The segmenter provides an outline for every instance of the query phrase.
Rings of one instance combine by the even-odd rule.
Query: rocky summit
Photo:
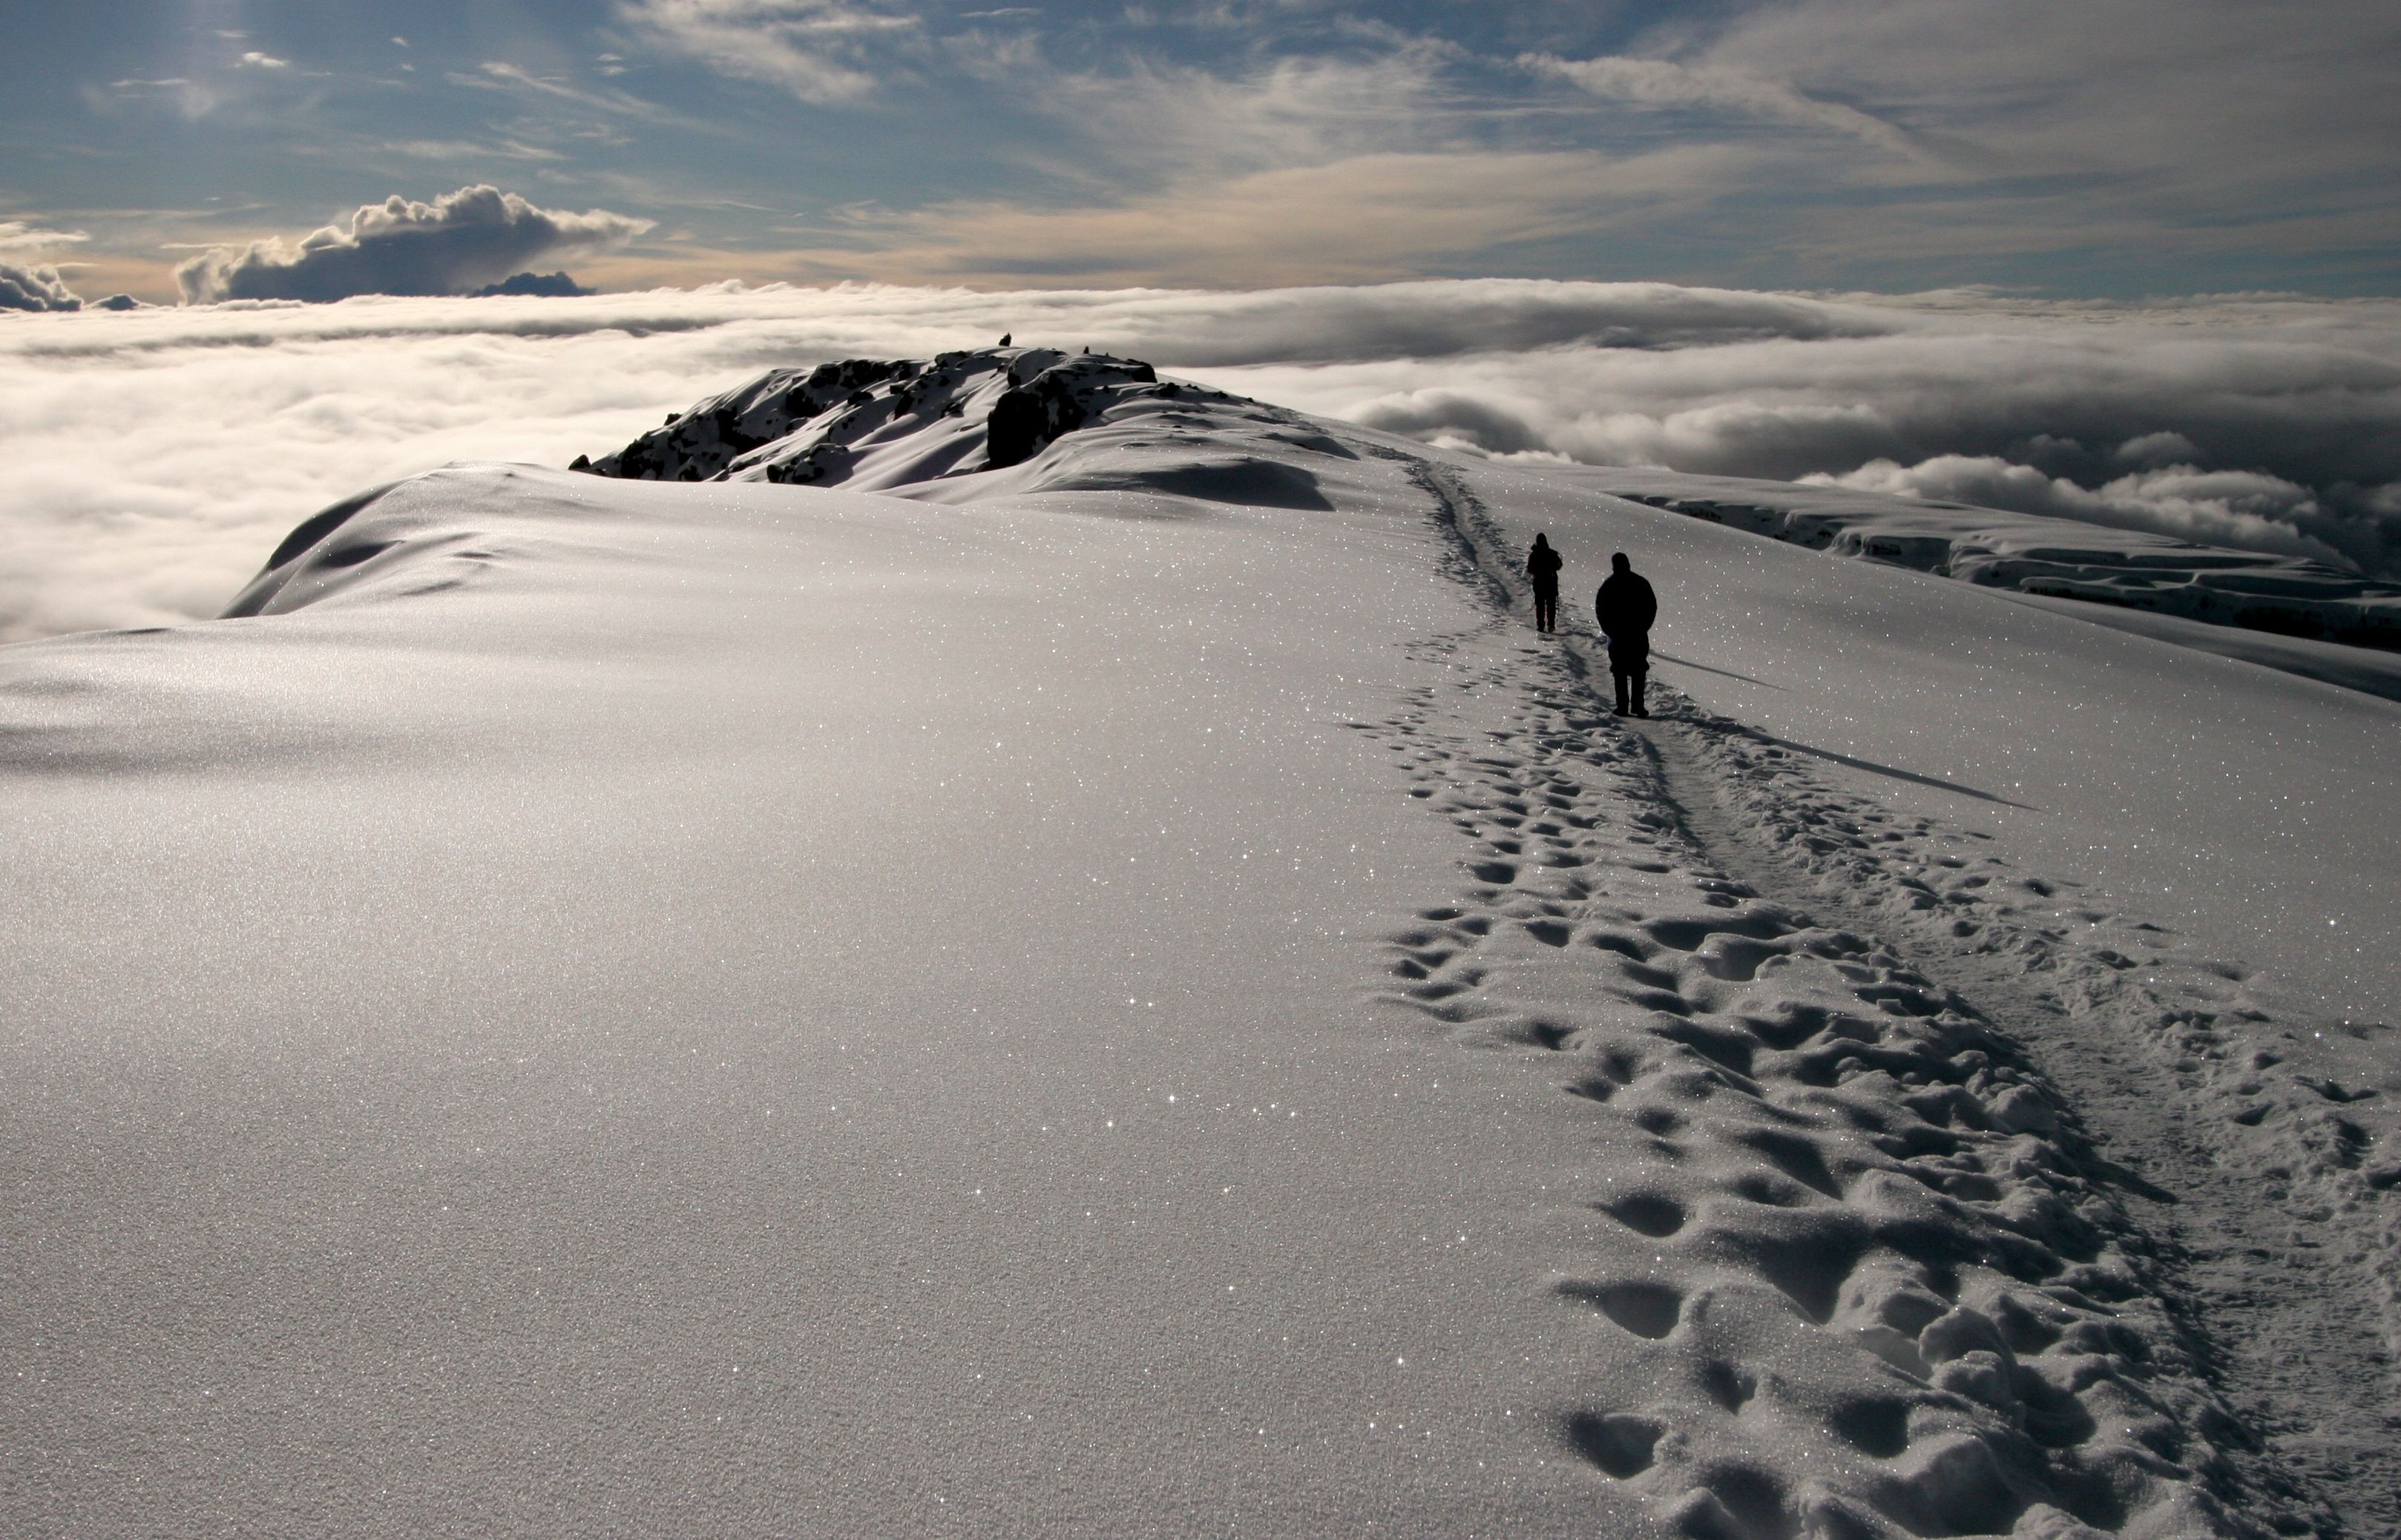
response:
[[[576,461],[571,469],[624,479],[672,481],[735,480],[830,486],[851,483],[870,458],[907,442],[908,482],[1005,468],[1025,462],[1061,436],[1084,427],[1130,399],[1176,400],[1198,388],[1160,379],[1150,364],[1110,356],[1038,348],[999,348],[941,354],[930,361],[857,360],[772,371],[678,415],[611,456]]]

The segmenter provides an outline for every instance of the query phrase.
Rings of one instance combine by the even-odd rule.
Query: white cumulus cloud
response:
[[[357,209],[347,225],[328,225],[292,243],[279,238],[210,250],[177,267],[176,278],[187,302],[205,303],[240,299],[338,300],[363,294],[438,295],[471,292],[536,265],[619,244],[652,229],[653,222],[598,210],[576,213],[544,210],[489,185],[473,185],[422,203],[393,195],[383,203]]]
[[[54,267],[43,265],[21,265],[0,260],[0,311],[74,311],[82,308],[82,300],[69,289]]]

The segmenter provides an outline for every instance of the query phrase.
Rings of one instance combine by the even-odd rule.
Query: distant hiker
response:
[[[1627,556],[1622,552],[1612,554],[1612,572],[1597,592],[1595,607],[1598,621],[1608,641],[1617,715],[1648,717],[1644,698],[1649,653],[1648,634],[1656,617],[1656,597],[1649,582],[1631,569]]]
[[[1548,543],[1545,533],[1538,533],[1526,564],[1526,570],[1532,582],[1538,632],[1548,633],[1556,630],[1559,575],[1564,561]]]

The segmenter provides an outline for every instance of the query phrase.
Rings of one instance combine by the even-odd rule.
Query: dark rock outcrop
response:
[[[1017,464],[1030,457],[1051,436],[1044,402],[1028,390],[1011,389],[1003,393],[992,409],[987,421],[987,464],[997,469]]]
[[[690,481],[737,479],[815,485],[837,485],[850,477],[858,459],[870,451],[916,440],[926,464],[920,480],[1000,469],[1023,463],[1061,436],[1084,427],[1132,394],[1171,397],[1180,390],[1144,362],[1092,354],[1072,356],[1043,348],[994,348],[941,354],[930,361],[853,360],[767,373],[724,394],[705,401],[611,455],[576,462],[570,469],[626,479]]]
[[[1158,384],[1156,372],[1147,364],[1086,353],[1047,367],[1022,386],[1011,386],[993,406],[987,423],[987,465],[995,469],[1022,463],[1052,440],[1082,426],[1091,415],[1094,400],[1104,386],[1122,383]]]

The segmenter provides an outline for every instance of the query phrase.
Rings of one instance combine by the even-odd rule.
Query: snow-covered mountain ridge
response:
[[[1540,471],[1642,503],[1833,554],[1884,561],[2019,594],[2122,608],[2108,623],[2396,700],[2401,689],[2401,591],[2305,558],[2268,555],[2068,520],[1839,488],[1620,467],[1540,466]],[[1057,437],[1118,412],[1217,394],[1195,384],[1160,380],[1148,363],[1042,348],[995,348],[942,355],[929,362],[858,359],[769,373],[690,409],[615,453],[574,466],[599,474],[652,481],[756,480],[882,489],[1014,465]],[[2220,635],[2179,624],[2230,628]]]
[[[573,469],[637,480],[693,481],[722,479],[871,489],[1013,466],[1051,441],[1130,402],[1173,402],[1189,394],[1217,396],[1201,387],[1161,381],[1148,363],[1041,348],[996,349],[943,354],[930,361],[855,360],[773,372],[668,418],[667,424],[594,463],[580,458]]]
[[[2393,706],[1876,563],[1841,562],[1540,474],[1149,377],[1124,361],[1043,351],[743,388],[647,437],[648,478],[463,466],[350,498],[296,529],[224,621],[0,650],[0,751],[21,875],[3,890],[13,1101],[0,1152],[22,1177],[20,1394],[0,1408],[0,1469],[47,1525],[150,1533],[221,1510],[247,1533],[1244,1533],[2168,1535],[2371,1532],[2391,1520],[2394,1256],[2394,839]],[[1519,562],[1537,527],[1566,552],[1577,593],[1623,549],[1662,591],[1653,721],[1601,710],[1589,626],[1531,634]]]

